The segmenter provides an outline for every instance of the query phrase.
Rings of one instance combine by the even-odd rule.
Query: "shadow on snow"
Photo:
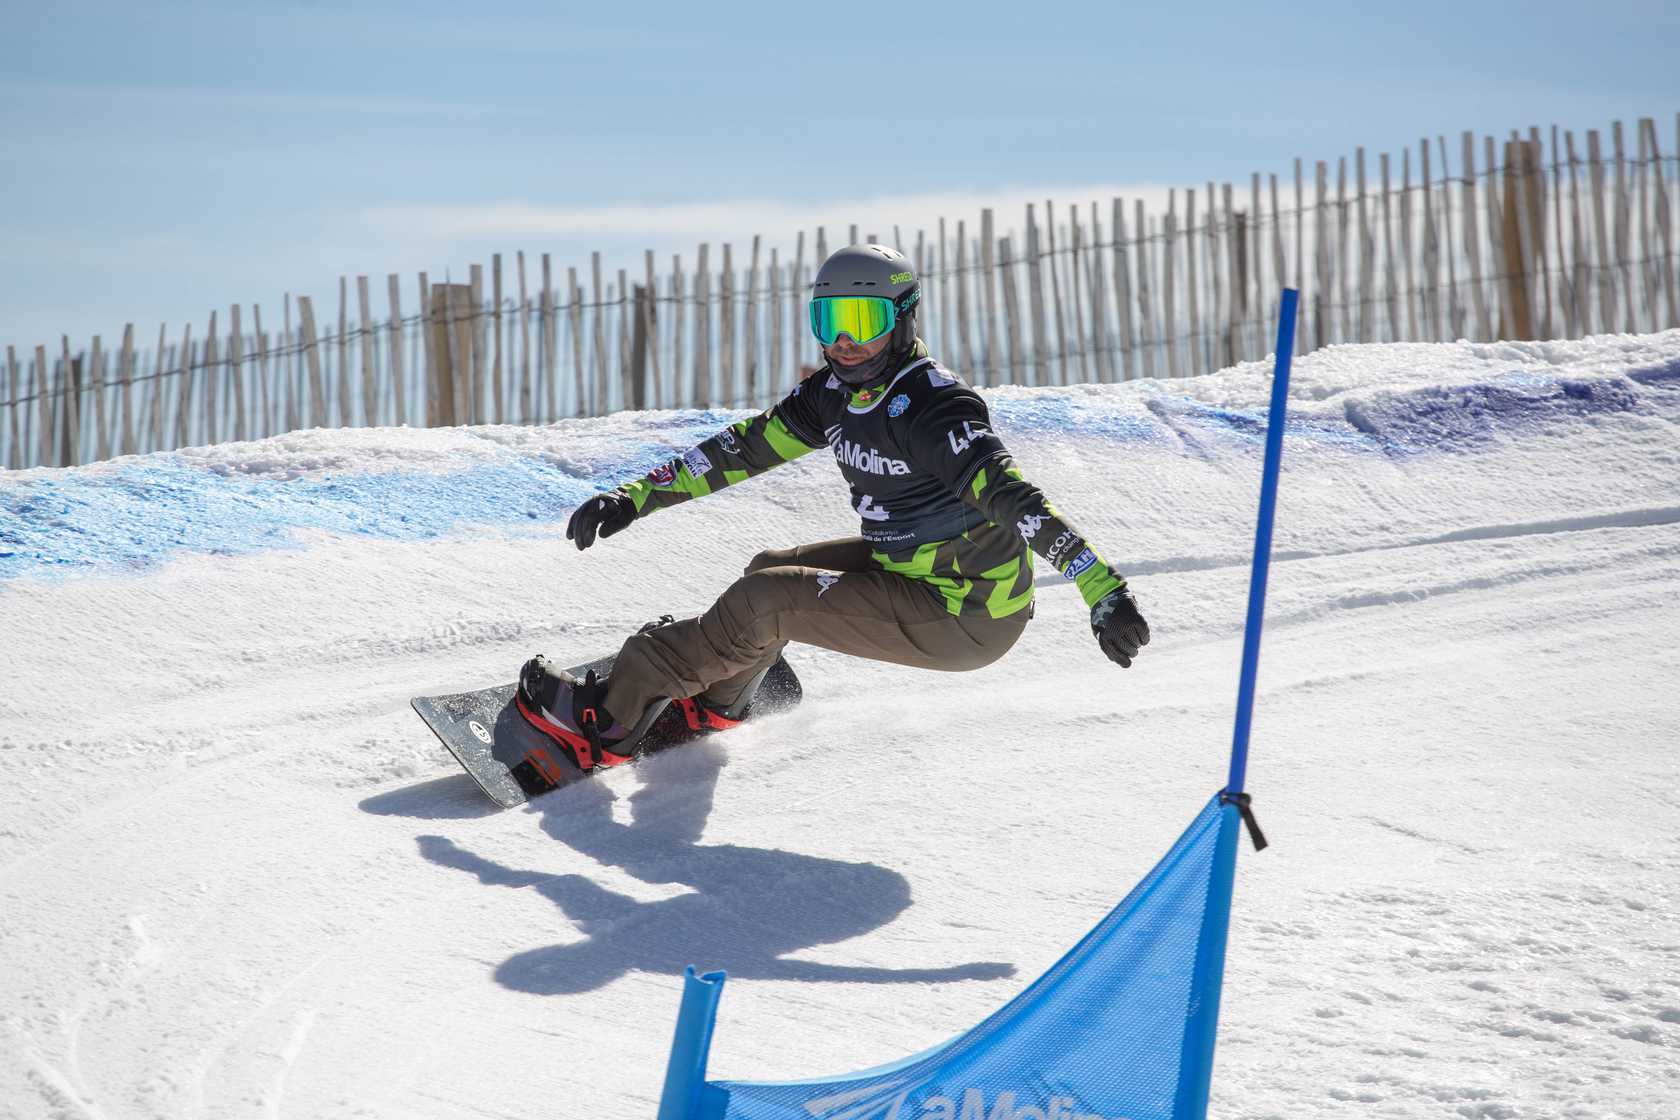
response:
[[[687,965],[724,970],[739,978],[884,983],[998,979],[1015,973],[1008,962],[975,962],[928,969],[838,965],[785,958],[806,949],[857,937],[891,923],[913,903],[908,881],[898,872],[871,863],[843,861],[775,849],[700,842],[725,754],[716,743],[699,743],[633,768],[641,786],[629,797],[630,823],[614,820],[613,805],[618,796],[604,781],[586,781],[533,801],[528,807],[550,837],[645,883],[691,887],[677,897],[647,902],[602,886],[583,874],[525,870],[500,865],[435,834],[417,837],[421,854],[433,863],[469,874],[487,886],[534,890],[552,902],[585,939],[520,952],[496,968],[497,981],[511,989],[538,994],[570,994],[597,989],[633,971],[680,976]],[[407,800],[408,814],[433,819],[456,815],[432,804],[443,791],[433,788],[421,802]],[[403,812],[395,802],[374,798],[362,806],[371,812]]]

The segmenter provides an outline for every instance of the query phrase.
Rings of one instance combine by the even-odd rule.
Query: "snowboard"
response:
[[[413,698],[412,707],[486,794],[504,808],[515,807],[540,794],[586,779],[595,771],[582,771],[552,739],[532,727],[521,715],[515,702],[517,681],[479,690]],[[765,674],[743,717],[748,720],[795,707],[802,698],[802,687],[793,669],[780,657]],[[654,720],[636,753],[639,758],[716,732],[690,730],[679,705],[667,704]],[[570,668],[571,673],[581,678],[591,669],[603,677],[610,672],[615,658],[608,657]]]

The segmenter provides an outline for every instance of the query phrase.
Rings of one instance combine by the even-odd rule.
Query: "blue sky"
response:
[[[1673,144],[1680,5],[1657,3],[1415,3],[1408,6],[1302,3],[1275,8],[1216,0],[1188,6],[1074,2],[994,8],[973,4],[493,4],[119,2],[25,5],[12,0],[0,42],[0,143],[8,158],[0,195],[0,344],[56,346],[59,333],[115,339],[132,319],[142,340],[231,303],[259,302],[274,322],[283,291],[330,298],[339,275],[402,273],[410,301],[415,270],[461,274],[494,252],[553,253],[561,270],[603,249],[609,265],[639,266],[643,247],[692,258],[697,244],[759,233],[787,245],[797,226],[849,220],[914,226],[940,214],[971,217],[989,199],[1018,222],[1018,199],[1072,199],[1290,170],[1291,160],[1398,149],[1422,136],[1556,123],[1579,130],[1655,114],[1665,144]]]

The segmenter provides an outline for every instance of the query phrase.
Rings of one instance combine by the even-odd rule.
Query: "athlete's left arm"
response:
[[[913,440],[919,466],[936,473],[953,492],[995,524],[1015,529],[1029,548],[1076,585],[1089,608],[1126,585],[1125,578],[1107,564],[1081,533],[1051,504],[1040,489],[1023,478],[1011,455],[993,430],[984,400],[970,391],[952,389],[938,395],[935,401],[917,417]]]

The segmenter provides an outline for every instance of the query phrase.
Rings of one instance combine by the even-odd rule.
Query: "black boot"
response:
[[[531,725],[554,740],[583,771],[628,761],[645,726],[630,728],[617,721],[603,705],[608,683],[591,668],[581,680],[539,654],[528,661],[522,669],[515,699],[521,713]]]

